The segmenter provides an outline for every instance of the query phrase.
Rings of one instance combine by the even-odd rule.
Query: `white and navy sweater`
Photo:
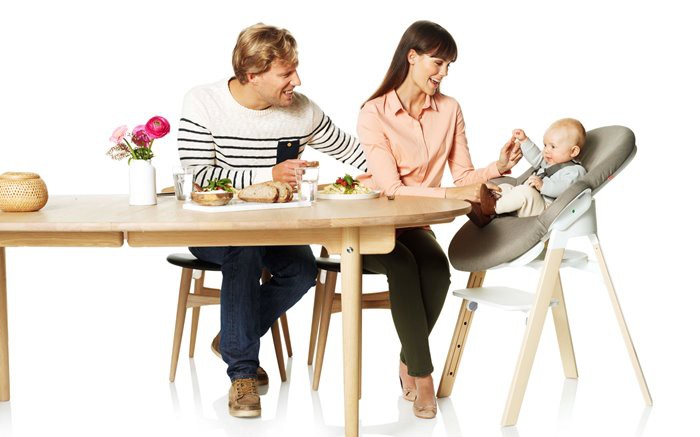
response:
[[[316,104],[302,94],[295,93],[293,104],[288,107],[273,107],[263,110],[251,110],[239,104],[230,95],[227,79],[215,83],[194,88],[186,94],[179,126],[178,149],[182,166],[194,166],[194,181],[201,185],[214,178],[230,178],[237,188],[272,179],[272,167],[282,161],[299,157],[307,145],[340,161],[364,171],[366,167],[365,157],[358,139],[339,130]]]

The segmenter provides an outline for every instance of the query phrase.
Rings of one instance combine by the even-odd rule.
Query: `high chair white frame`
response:
[[[470,272],[467,288],[452,293],[463,299],[456,326],[438,390],[437,397],[445,397],[451,394],[467,335],[472,322],[473,315],[479,304],[490,305],[504,309],[528,311],[527,324],[501,423],[503,427],[516,425],[548,309],[552,307],[552,314],[565,376],[569,378],[579,378],[559,271],[562,266],[582,267],[587,264],[585,254],[565,250],[568,240],[575,237],[587,236],[593,248],[609,295],[610,300],[646,405],[652,405],[652,399],[615,290],[598,240],[595,204],[590,189],[585,189],[556,218],[549,229],[548,235],[526,253],[512,261],[496,267],[518,266],[529,265],[534,267],[541,266],[539,281],[535,293],[503,287],[482,287],[486,271]],[[543,260],[540,254],[545,250]]]

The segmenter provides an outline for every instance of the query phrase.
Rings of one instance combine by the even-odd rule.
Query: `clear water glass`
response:
[[[299,199],[301,201],[308,201],[315,202],[319,176],[319,166],[313,167],[299,167],[295,169],[296,180],[298,189]]]
[[[173,167],[173,179],[176,198],[182,201],[191,200],[191,195],[193,183],[193,169],[190,167]]]

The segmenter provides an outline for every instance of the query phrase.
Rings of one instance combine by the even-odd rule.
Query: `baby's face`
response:
[[[580,150],[576,143],[576,133],[571,129],[564,127],[551,127],[544,133],[544,145],[543,156],[545,161],[550,165],[562,163],[570,161],[578,154]]]

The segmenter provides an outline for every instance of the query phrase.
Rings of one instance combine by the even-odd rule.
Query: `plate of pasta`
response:
[[[339,177],[335,183],[327,185],[317,192],[317,197],[320,199],[333,200],[351,200],[370,199],[379,197],[380,193],[365,186],[351,176],[347,174],[343,177]]]

